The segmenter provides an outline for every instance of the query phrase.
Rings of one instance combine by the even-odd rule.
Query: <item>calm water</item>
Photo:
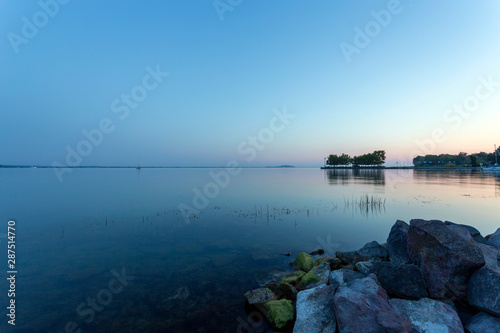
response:
[[[188,224],[179,210],[180,203],[192,206],[196,190],[203,191],[212,180],[208,174],[223,169],[78,169],[66,175],[61,184],[51,169],[0,169],[0,246],[3,259],[6,263],[7,220],[16,218],[17,245],[16,332],[62,332],[67,331],[96,332],[232,332],[243,331],[248,320],[244,307],[243,292],[257,287],[273,269],[285,269],[290,258],[281,255],[323,248],[327,252],[356,249],[372,240],[384,242],[393,223],[398,219],[408,221],[413,218],[438,219],[474,225],[484,235],[494,232],[500,225],[500,175],[467,171],[360,170],[278,169],[243,169],[240,175],[232,176],[226,188],[211,188],[213,195],[204,202],[206,208],[192,214]],[[6,278],[0,280],[0,300],[2,310],[8,304]],[[1,318],[0,332],[8,331],[5,318]],[[375,204],[363,204],[367,195]],[[6,273],[6,264],[2,264],[2,275]],[[266,331],[263,324],[255,331]]]

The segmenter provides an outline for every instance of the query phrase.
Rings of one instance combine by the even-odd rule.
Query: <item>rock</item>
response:
[[[336,270],[341,268],[343,264],[342,260],[336,257],[330,260],[329,259],[330,266],[330,270]]]
[[[331,286],[323,285],[317,287],[299,292],[297,296],[296,310],[297,316],[293,331],[294,333],[327,332],[336,332],[336,323],[333,298],[334,298],[335,288]]]
[[[299,270],[299,271],[294,272],[285,276],[282,280],[281,282],[295,285],[306,273],[303,271]]]
[[[481,312],[470,319],[467,323],[465,329],[470,333],[500,333],[500,318],[493,317],[483,312]]]
[[[386,292],[369,277],[365,277],[350,282],[339,288],[334,297],[334,306],[336,318],[338,323],[339,331],[344,333],[375,332],[385,332],[390,333],[411,332],[411,323],[406,319],[395,312],[393,308],[389,305]]]
[[[315,267],[322,263],[327,262],[329,262],[329,260],[333,260],[335,258],[331,256],[322,256],[324,257],[320,257],[314,260],[313,265]]]
[[[190,295],[189,288],[186,286],[182,286],[176,290],[176,292],[174,295],[167,298],[163,301],[179,300],[183,300],[187,299]]]
[[[362,248],[358,251],[361,257],[367,259],[364,261],[369,260],[388,260],[388,252],[386,248],[375,241],[373,241],[368,243]]]
[[[272,269],[274,270],[261,272],[256,272],[254,276],[257,283],[260,287],[265,287],[282,279],[285,277],[289,276],[296,272],[285,271],[276,269]]]
[[[450,226],[454,226],[459,227],[464,229],[468,232],[475,242],[484,244],[488,244],[487,240],[483,237],[477,229],[471,226],[462,224],[458,224],[448,221],[444,221],[445,225]]]
[[[388,260],[388,252],[386,248],[382,246],[376,241],[373,241],[366,244],[360,250],[356,251],[348,251],[350,252],[338,251],[334,254],[344,262],[353,266],[359,261],[380,260]]]
[[[262,304],[272,300],[276,300],[275,296],[270,289],[266,288],[259,288],[254,290],[246,292],[245,295],[244,295],[248,303],[248,304],[253,305]]]
[[[373,263],[375,262],[369,261],[363,261],[356,263],[355,268],[356,266],[357,271],[365,275],[370,275],[368,274],[373,273]]]
[[[418,301],[405,300],[401,299],[393,299],[389,300],[390,304],[397,313],[410,321],[415,332],[437,333],[441,332],[445,333],[463,333],[464,331],[461,321],[456,311],[448,304],[427,298],[423,298]]]
[[[320,255],[324,254],[324,250],[322,249],[318,249],[309,253],[311,255]]]
[[[377,277],[381,285],[391,297],[410,299],[419,299],[428,296],[427,290],[424,279],[420,270],[417,266],[408,264],[400,264],[389,262],[375,262],[373,266],[373,271]]]
[[[329,275],[331,271],[330,268],[330,264],[329,262],[325,262],[313,268],[311,271],[315,273],[315,274],[319,279],[318,283],[317,281],[317,286],[328,283]]]
[[[485,266],[476,271],[469,280],[467,293],[469,304],[481,310],[497,317],[500,317],[500,272],[488,266]]]
[[[291,264],[295,267],[301,270],[306,272],[310,271],[313,267],[313,259],[311,255],[307,253],[303,252],[302,252],[297,255],[296,260]]]
[[[495,248],[493,246],[481,244],[477,244],[477,245],[483,254],[483,256],[485,260],[485,266],[486,266],[494,270],[500,270],[500,266],[498,262],[498,256],[500,252]]]
[[[485,264],[484,258],[480,249],[474,244],[464,239],[445,225],[442,221],[433,220],[429,221],[423,220],[411,220],[408,235],[408,252],[410,259],[414,260],[419,266],[422,272],[431,298],[457,300],[466,297],[467,281],[473,273]]]
[[[279,296],[281,296],[281,297],[292,301],[296,301],[298,292],[296,288],[292,285],[287,283],[281,283],[278,285],[279,291]]]
[[[351,270],[343,269],[338,269],[340,270],[333,271],[330,273],[329,278],[329,284],[332,286],[336,287],[336,288],[344,285],[347,283],[356,279],[360,279],[366,277],[362,274]]]
[[[304,275],[301,279],[297,286],[300,290],[306,289],[314,287],[316,283],[320,281],[320,280],[316,275],[314,271],[310,271]]]
[[[355,262],[362,261],[357,252],[358,251],[348,251],[350,252],[342,251],[336,251],[335,254],[335,256],[341,260],[343,264],[348,264],[352,262]]]
[[[387,239],[387,246],[390,260],[394,262],[403,264],[411,262],[407,249],[408,245],[408,237],[409,225],[403,221],[397,220],[391,229],[391,230]]]
[[[266,312],[266,316],[269,322],[274,328],[281,329],[283,328],[293,321],[294,317],[294,309],[291,301],[286,299],[280,300],[273,300],[268,302],[264,304],[264,308]]]
[[[498,249],[500,249],[500,228],[498,228],[493,234],[492,233],[488,239],[488,241],[489,245],[493,246]]]

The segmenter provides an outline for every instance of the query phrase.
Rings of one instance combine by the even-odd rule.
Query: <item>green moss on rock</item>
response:
[[[296,267],[306,272],[310,271],[313,267],[313,259],[311,255],[305,252],[300,252],[297,256],[297,257],[293,264]]]
[[[300,278],[301,278],[307,273],[299,269],[299,271],[294,272],[290,275],[284,278],[281,282],[291,284],[296,284]]]
[[[267,312],[267,317],[269,321],[272,325],[278,329],[281,329],[286,326],[288,322],[292,321],[294,318],[294,309],[291,301],[286,299],[271,301],[264,304],[264,307]]]
[[[320,281],[320,280],[313,271],[310,271],[303,276],[299,284],[300,287],[303,287],[308,285],[308,284]]]

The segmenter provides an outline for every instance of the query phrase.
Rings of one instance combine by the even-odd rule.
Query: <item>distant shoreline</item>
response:
[[[481,167],[465,167],[461,166],[457,167],[426,167],[404,166],[377,166],[369,167],[371,166],[351,167],[353,166],[347,167],[333,167],[321,167],[320,169],[328,170],[332,169],[337,170],[355,170],[364,169],[362,170],[370,169],[374,170],[397,169],[403,169],[424,170],[481,170]]]
[[[73,169],[90,168],[94,168],[103,169],[101,168],[110,169],[170,169],[177,168],[175,169],[186,168],[196,168],[200,169],[219,168],[227,168],[227,166],[139,166],[141,167],[135,166],[56,166],[34,165],[0,165],[0,168],[35,168],[64,169],[69,168]],[[240,166],[240,168],[295,168],[295,166],[287,165],[281,166]]]
[[[74,169],[194,169],[208,169],[227,168],[223,166],[139,166],[141,167],[133,166],[56,166],[34,165],[0,165],[0,169],[4,168],[8,169],[17,168],[29,169],[33,168],[48,169],[67,169],[65,168]],[[344,167],[323,166],[319,169],[328,170],[375,170],[398,169],[425,170],[481,170],[481,167],[426,167],[404,166],[368,166],[352,167],[354,166]],[[277,169],[280,168],[286,169],[293,168],[316,168],[314,167],[297,167],[289,165],[283,165],[281,166],[240,166],[240,168],[248,169],[257,168]]]

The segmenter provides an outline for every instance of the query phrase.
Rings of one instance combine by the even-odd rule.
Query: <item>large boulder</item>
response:
[[[408,249],[407,251],[408,243],[408,237],[409,225],[403,221],[397,220],[391,229],[389,235],[387,239],[387,244],[390,260],[396,263],[402,263],[400,264],[410,263],[411,261],[408,255]]]
[[[439,332],[460,333],[464,332],[463,326],[457,313],[451,306],[442,302],[427,298],[423,298],[417,301],[398,299],[395,298],[388,301],[396,312],[411,322],[412,327],[415,332],[424,333],[435,333]]]
[[[332,271],[329,276],[329,285],[333,286],[336,288],[344,285],[347,283],[356,279],[364,278],[366,276],[361,273],[346,269],[340,269],[338,270]]]
[[[495,269],[489,266],[485,266],[476,271],[471,277],[468,284],[468,292],[467,290],[469,304],[481,310],[497,317],[500,317],[500,274],[499,269]]]
[[[483,312],[481,312],[470,319],[467,323],[465,329],[470,333],[500,333],[500,318],[493,317]]]
[[[411,299],[418,299],[428,297],[427,290],[423,276],[420,270],[417,266],[408,264],[398,264],[390,262],[375,262],[373,266],[373,271],[377,277],[381,285],[391,297]]]
[[[389,305],[387,295],[384,289],[379,286],[373,279],[366,277],[361,279],[356,279],[339,288],[334,297],[334,307],[339,329],[339,331],[344,333],[375,332],[385,332],[390,333],[411,332],[411,323],[406,319],[395,312],[393,308]]]
[[[488,241],[489,245],[493,246],[498,249],[500,249],[500,228],[498,228],[494,233],[489,236]]]
[[[428,221],[424,220],[411,220],[408,235],[408,254],[413,261],[418,264],[422,272],[431,298],[456,300],[466,298],[467,282],[471,275],[485,264],[485,260],[481,251],[473,242],[468,241],[446,226],[442,221],[432,220]]]
[[[316,333],[327,332],[336,332],[336,322],[334,310],[334,304],[333,299],[336,288],[332,286],[323,285],[315,288],[302,291],[298,293],[296,305],[296,321],[293,330],[294,333],[308,333],[312,332]]]
[[[373,241],[366,244],[359,250],[346,252],[340,251],[335,252],[336,256],[344,262],[353,266],[359,261],[380,260],[388,260],[388,253],[387,249],[375,241]]]
[[[487,240],[483,237],[477,229],[471,226],[467,225],[454,223],[449,221],[444,221],[445,225],[459,227],[464,229],[468,232],[475,242],[484,244],[488,244]]]
[[[468,302],[478,309],[500,318],[500,267],[498,264],[498,254],[497,249],[492,246],[482,244],[478,244],[479,249],[482,251],[485,261],[485,266],[473,273],[468,283]]]

